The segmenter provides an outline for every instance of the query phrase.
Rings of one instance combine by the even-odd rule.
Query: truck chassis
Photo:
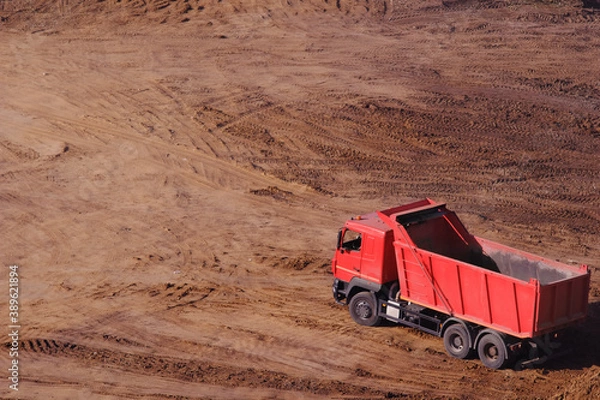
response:
[[[443,338],[445,348],[448,354],[457,359],[470,359],[476,353],[485,366],[492,369],[501,369],[512,363],[514,370],[521,370],[543,364],[550,359],[566,355],[568,350],[562,350],[562,344],[558,339],[563,336],[564,332],[547,333],[542,336],[533,338],[519,338],[459,319],[398,298],[394,295],[397,285],[384,286],[376,293],[368,288],[374,286],[366,282],[354,282],[350,285],[336,279],[332,286],[333,296],[337,304],[349,307],[349,313],[356,323],[366,326],[378,326],[385,320],[412,328]]]

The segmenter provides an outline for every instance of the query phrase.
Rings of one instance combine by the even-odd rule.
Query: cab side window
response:
[[[342,240],[342,249],[350,251],[360,251],[362,242],[362,237],[360,233],[347,229],[344,233]]]

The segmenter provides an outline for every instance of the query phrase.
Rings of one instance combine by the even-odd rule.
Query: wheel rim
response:
[[[461,351],[463,349],[464,345],[463,339],[459,334],[455,334],[451,336],[450,341],[451,344],[454,350],[459,351]]]
[[[367,302],[363,300],[363,301],[358,302],[355,308],[356,315],[363,319],[367,319],[371,317],[373,314],[371,306]]]
[[[492,361],[494,361],[498,359],[498,354],[499,352],[497,347],[492,343],[488,343],[484,348],[484,353],[485,357]]]

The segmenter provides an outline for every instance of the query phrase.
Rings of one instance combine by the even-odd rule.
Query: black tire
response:
[[[506,345],[502,339],[497,335],[492,333],[488,333],[481,338],[477,347],[478,349],[478,354],[480,359],[485,366],[492,369],[501,369],[506,365],[507,359],[507,350]]]
[[[369,292],[360,292],[353,296],[349,304],[349,311],[352,318],[358,324],[366,326],[376,326],[380,324],[383,319],[377,315],[377,303],[374,295]]]
[[[399,298],[400,290],[399,283],[400,282],[396,281],[390,287],[388,295],[389,300],[397,301],[398,296]]]
[[[469,334],[466,328],[458,322],[448,327],[444,333],[443,339],[445,348],[448,354],[454,358],[463,359],[467,358],[471,355],[470,338]]]

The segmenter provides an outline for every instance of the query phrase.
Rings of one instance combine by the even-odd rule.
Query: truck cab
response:
[[[353,294],[352,288],[367,287],[377,292],[387,283],[392,283],[398,280],[395,254],[393,245],[394,235],[392,229],[380,220],[375,212],[350,219],[338,232],[335,255],[332,260],[332,271],[336,279],[334,286],[334,298],[339,302],[343,302]]]

